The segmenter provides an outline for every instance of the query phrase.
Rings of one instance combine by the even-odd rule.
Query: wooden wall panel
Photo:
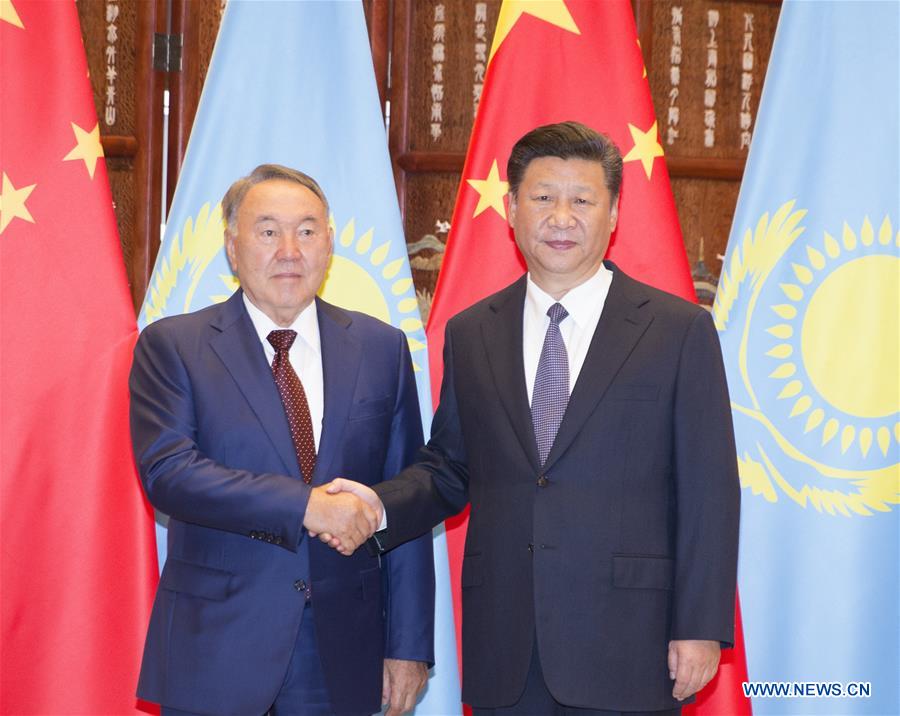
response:
[[[774,3],[709,1],[657,0],[652,3],[652,49],[647,57],[648,75],[667,156],[705,158],[744,159],[748,150],[741,146],[740,116],[743,101],[742,76],[748,73],[752,81],[749,87],[749,110],[754,122],[780,6]],[[704,112],[711,108],[716,118],[714,147],[706,147],[704,141]],[[669,109],[673,104],[680,114],[677,139],[668,139]],[[714,86],[708,86],[707,76],[711,50],[715,55]],[[704,95],[707,90],[714,90],[714,104],[707,108]],[[752,61],[749,71],[744,69],[745,42]],[[681,25],[674,23],[673,16],[681,14]],[[676,27],[680,27],[681,43],[677,44]],[[675,88],[680,95],[673,99],[669,93]]]
[[[171,32],[182,37],[182,62],[180,71],[168,73],[169,105],[169,125],[166,194],[166,211],[171,204],[204,83],[225,4],[223,0],[172,0]]]
[[[465,155],[474,119],[477,85],[481,84],[501,0],[394,0],[390,146],[412,268],[423,317],[427,319],[443,252],[434,250],[435,239],[443,244],[446,240]]]
[[[135,308],[141,305],[158,245],[160,218],[160,182],[162,151],[162,79],[152,69],[152,35],[161,29],[165,20],[165,0],[80,0],[77,5],[113,197],[127,275]]]
[[[708,285],[715,285],[722,266],[718,257],[725,252],[750,139],[755,126],[758,106],[780,8],[778,2],[739,2],[719,0],[636,0],[642,41],[662,143],[665,151],[688,258],[696,277],[695,283],[701,302],[710,304],[713,297]],[[714,124],[710,138],[706,134],[711,113]]]
[[[715,295],[702,283],[711,283],[714,288],[721,271],[722,260],[738,196],[739,182],[731,180],[672,177],[672,188],[677,206],[688,260],[691,266],[699,301],[710,306]]]
[[[459,183],[459,174],[455,172],[425,172],[412,174],[406,181],[406,194],[408,210],[404,218],[404,226],[413,277],[423,321],[427,321],[435,286],[442,260]]]
[[[392,0],[362,0],[364,9],[378,92],[383,116],[385,112],[385,103],[388,97],[389,87],[390,42],[392,35],[391,16]]]

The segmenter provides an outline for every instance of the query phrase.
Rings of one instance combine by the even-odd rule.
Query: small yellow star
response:
[[[646,133],[629,123],[628,128],[635,143],[633,147],[623,159],[624,162],[640,160],[642,164],[648,179],[651,179],[654,158],[664,156],[662,147],[658,140],[657,122],[655,121]]]
[[[647,74],[646,65],[642,55],[642,49],[640,39],[636,39],[636,42],[641,53],[642,59],[642,78],[646,78]]]
[[[5,172],[2,175],[2,185],[0,185],[0,235],[4,231],[10,222],[15,218],[19,218],[34,224],[34,220],[27,208],[25,203],[29,196],[36,186],[36,184],[16,189]]]
[[[487,209],[492,207],[505,221],[506,213],[504,199],[508,191],[508,182],[500,180],[497,161],[495,158],[486,179],[482,180],[468,179],[467,183],[479,194],[479,200],[473,215],[473,219]]]
[[[76,138],[76,146],[64,157],[63,161],[78,160],[83,160],[91,179],[93,178],[98,158],[103,157],[103,150],[100,140],[99,127],[99,123],[89,132],[83,129],[73,122],[71,125]]]
[[[490,58],[492,58],[515,24],[523,14],[528,14],[580,36],[580,32],[563,0],[504,0],[501,6],[493,39]]]
[[[5,21],[19,28],[24,29],[24,25],[19,17],[17,12],[11,1],[12,0],[0,0],[0,21]]]

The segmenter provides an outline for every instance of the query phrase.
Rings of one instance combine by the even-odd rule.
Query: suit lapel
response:
[[[652,321],[652,312],[640,309],[649,299],[639,284],[626,276],[613,265],[607,264],[615,271],[607,298],[582,368],[572,393],[561,425],[545,465],[546,470],[566,451],[602,398],[616,374]]]
[[[324,389],[324,408],[323,425],[315,470],[312,482],[317,485],[325,482],[331,474],[330,467],[341,443],[355,392],[362,356],[361,345],[348,329],[352,321],[348,313],[317,298],[317,305],[322,357]]]
[[[499,295],[490,305],[491,315],[482,325],[482,337],[495,384],[514,431],[529,461],[536,470],[540,468],[539,459],[525,381],[522,345],[523,339],[522,326],[526,284],[524,276]]]
[[[300,478],[300,472],[284,408],[268,362],[252,322],[243,304],[242,291],[238,290],[226,303],[221,305],[221,311],[211,324],[220,331],[209,343],[230,373],[268,435],[288,474]]]

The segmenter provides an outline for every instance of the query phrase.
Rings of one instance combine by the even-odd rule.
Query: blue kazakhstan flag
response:
[[[782,8],[734,223],[713,312],[725,355],[736,432],[743,500],[739,579],[749,675],[753,681],[830,682],[846,693],[851,682],[863,682],[864,698],[754,698],[754,714],[900,714],[900,577],[900,178],[900,121],[898,117],[900,4],[894,2],[786,3]]]
[[[334,257],[320,296],[345,308],[363,311],[402,329],[408,336],[427,435],[431,412],[424,328],[420,318],[390,166],[362,6],[360,2],[251,2],[231,0],[226,7],[158,257],[139,319],[141,328],[160,317],[192,311],[226,299],[238,287],[223,250],[222,196],[230,184],[262,163],[274,162],[298,168],[316,178],[329,198],[335,230]],[[416,714],[459,714],[460,697],[445,537],[441,528],[433,538],[437,581],[435,650],[437,665]]]

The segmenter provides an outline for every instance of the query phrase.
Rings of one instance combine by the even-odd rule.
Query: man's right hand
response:
[[[342,554],[349,556],[377,530],[382,517],[382,509],[376,495],[377,504],[355,494],[355,490],[341,486],[335,489],[332,484],[312,488],[303,523],[310,534],[328,542]],[[356,486],[352,481],[342,480],[341,482]]]
[[[377,521],[373,530],[365,539],[367,539],[379,529],[384,512],[384,508],[378,495],[368,486],[348,479],[340,477],[323,486],[329,495],[337,495],[341,494],[354,495],[364,502],[377,513]],[[320,540],[345,555],[352,554],[358,544],[348,550],[347,545],[341,536],[327,530],[320,532],[309,530],[310,536],[318,536]]]

